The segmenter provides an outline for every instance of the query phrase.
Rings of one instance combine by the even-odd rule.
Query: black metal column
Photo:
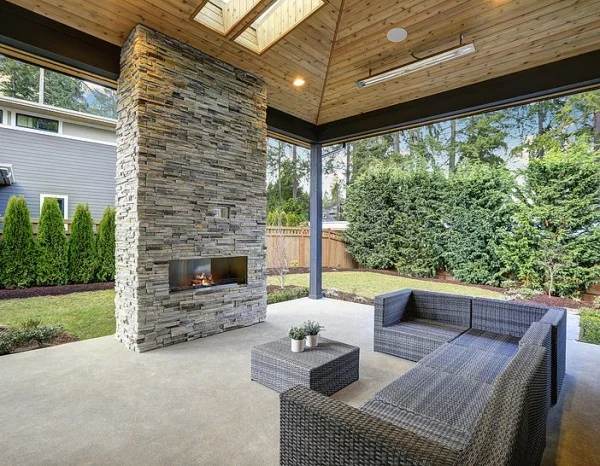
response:
[[[309,298],[314,299],[320,299],[323,297],[322,290],[322,144],[311,143],[310,178],[310,277]]]

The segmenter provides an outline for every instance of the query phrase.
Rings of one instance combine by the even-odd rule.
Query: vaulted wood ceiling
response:
[[[208,54],[263,77],[268,85],[270,106],[313,123],[321,124],[434,94],[591,51],[600,49],[600,0],[325,0],[325,4],[277,43],[259,55],[212,29],[192,19],[204,0],[9,0],[13,3],[117,45],[122,45],[136,23],[141,23],[183,41]],[[374,74],[415,61],[411,54],[421,57],[458,45],[461,33],[465,43],[474,42],[477,50],[474,54],[371,87],[358,89],[355,81],[367,76],[371,69]],[[408,30],[408,40],[393,44],[386,39],[387,30],[399,26]],[[298,89],[291,84],[296,77],[303,77],[307,83]],[[260,0],[263,5],[273,0]]]

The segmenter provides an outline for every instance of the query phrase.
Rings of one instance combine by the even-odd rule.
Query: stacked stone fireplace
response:
[[[265,192],[266,160],[266,86],[262,80],[143,26],[137,26],[123,47],[119,88],[119,114],[117,132],[117,251],[116,304],[117,338],[131,349],[143,351],[210,335],[263,321],[266,315]]]

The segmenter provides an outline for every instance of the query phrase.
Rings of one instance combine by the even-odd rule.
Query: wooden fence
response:
[[[310,235],[308,227],[267,227],[267,268],[275,267],[278,261],[277,256],[283,254],[291,267],[293,261],[297,261],[297,267],[309,267],[310,263]],[[359,266],[347,250],[346,244],[343,238],[343,233],[330,230],[323,230],[322,237],[322,263],[323,267],[348,268],[358,268]]]
[[[39,228],[39,218],[32,218],[31,221],[32,223],[34,236],[36,236]],[[72,219],[66,219],[64,221],[66,233],[68,235],[72,234],[71,233]],[[94,233],[98,233],[99,222],[93,221],[94,229]],[[4,226],[3,225],[4,221],[4,217],[0,217],[0,225]],[[2,228],[0,228],[0,236],[2,232]]]

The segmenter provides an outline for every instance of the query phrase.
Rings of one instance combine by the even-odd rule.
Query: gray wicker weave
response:
[[[325,395],[330,395],[359,379],[359,349],[360,348],[320,337],[319,347],[312,349],[307,349],[301,353],[291,353],[289,338],[283,338],[265,344],[253,347],[251,353],[251,379],[260,383],[278,392],[283,391],[298,385],[310,388]]]
[[[281,463],[285,465],[445,465],[535,465],[540,463],[545,446],[548,409],[556,400],[564,379],[566,336],[566,310],[490,300],[474,299],[450,297],[432,293],[404,290],[375,298],[375,349],[419,361],[417,366],[380,391],[359,410],[300,387],[281,394]]]
[[[471,314],[471,298],[437,293],[432,293],[409,289],[383,295],[377,296],[375,300],[374,333],[374,347],[375,351],[383,352],[414,361],[417,361],[462,333],[470,327]]]
[[[552,326],[552,357],[551,361],[552,367],[552,404],[556,404],[562,387],[566,369],[566,321],[567,315],[564,309],[551,308],[539,322],[547,323]]]
[[[469,395],[451,392],[461,390],[462,385],[444,386],[442,380],[447,377],[443,372],[431,369],[442,377],[437,383],[438,398],[432,395],[430,399],[440,413],[437,423],[418,410],[427,409],[427,403],[414,402],[403,409],[383,401],[372,400],[359,410],[301,387],[294,388],[281,394],[280,443],[281,465],[530,465],[539,464],[545,445],[545,427],[547,415],[546,392],[546,375],[547,353],[545,348],[535,345],[524,345],[498,378],[494,385],[483,383],[486,393],[480,392],[472,404],[461,401]],[[401,399],[410,400],[405,393],[399,392]],[[406,388],[410,390],[410,383],[406,382]],[[454,421],[454,428],[448,423]]]

